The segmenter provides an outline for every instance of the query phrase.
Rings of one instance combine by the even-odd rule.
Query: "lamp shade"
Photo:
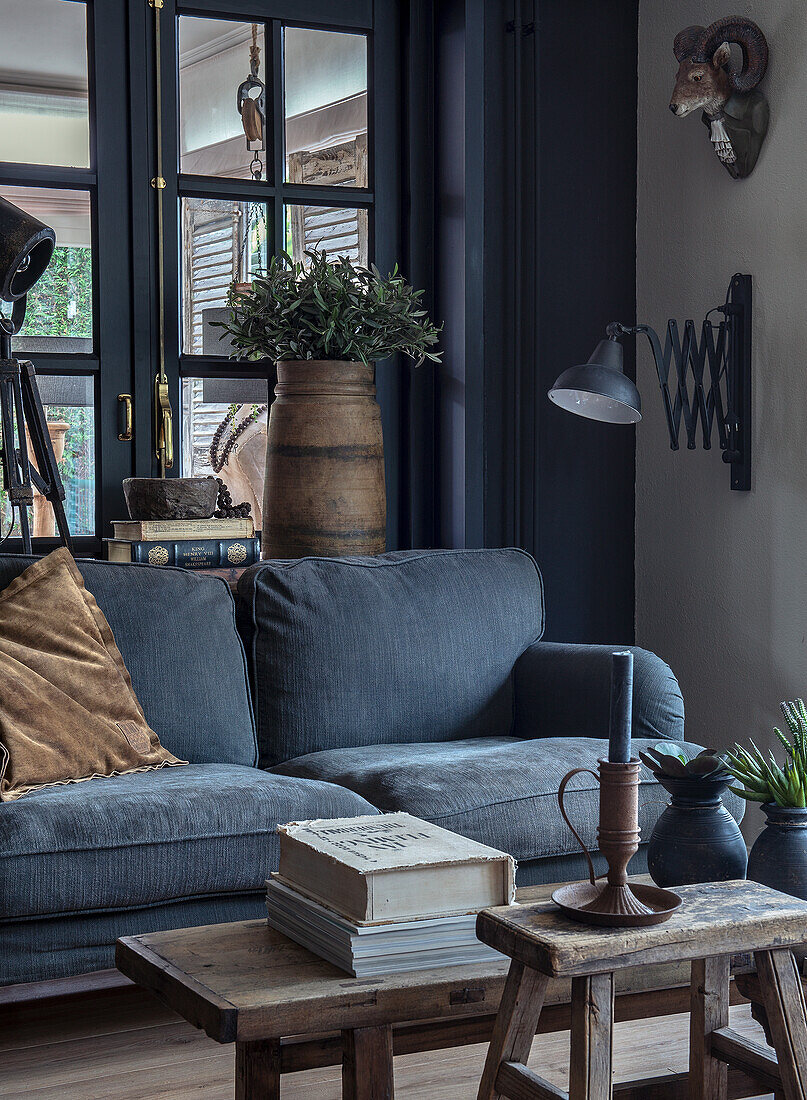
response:
[[[15,302],[26,294],[42,275],[47,267],[55,247],[55,234],[53,230],[0,196],[0,298],[7,302]]]
[[[623,372],[623,348],[615,337],[601,340],[587,363],[570,367],[559,376],[548,394],[550,400],[561,408],[587,418],[609,423],[630,424],[641,420],[641,397],[634,383]]]

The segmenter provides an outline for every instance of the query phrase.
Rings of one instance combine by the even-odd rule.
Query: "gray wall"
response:
[[[638,317],[662,330],[668,316],[702,318],[708,308],[721,303],[731,274],[739,270],[754,276],[753,487],[750,493],[730,492],[728,471],[717,450],[671,453],[648,348],[640,347],[638,370],[647,413],[637,432],[636,531],[636,641],[666,657],[683,684],[689,740],[722,746],[753,736],[760,745],[773,744],[770,728],[779,718],[777,701],[807,693],[807,197],[807,26],[803,0],[748,0],[728,5],[682,0],[641,0],[639,22],[637,289]],[[699,115],[675,119],[667,109],[676,68],[671,46],[680,28],[736,13],[752,16],[767,34],[772,58],[763,87],[771,102],[771,127],[758,166],[749,179],[735,183],[718,163]],[[755,807],[748,818],[748,835],[756,834],[762,817]]]

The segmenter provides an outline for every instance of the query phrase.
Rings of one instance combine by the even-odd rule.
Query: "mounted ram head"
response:
[[[703,111],[703,121],[708,125],[716,154],[734,178],[745,178],[755,166],[767,129],[769,113],[766,98],[756,90],[766,71],[768,60],[768,45],[762,30],[749,18],[729,17],[716,21],[707,27],[693,26],[684,29],[676,36],[673,48],[679,67],[669,109],[679,118],[699,109]],[[731,64],[731,44],[739,45],[742,53],[742,67],[736,71]]]

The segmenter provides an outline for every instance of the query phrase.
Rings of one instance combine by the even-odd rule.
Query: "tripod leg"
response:
[[[24,553],[30,554],[32,549],[28,522],[27,507],[33,503],[33,494],[30,483],[26,476],[28,468],[18,364],[13,360],[1,360],[0,365],[0,421],[2,425],[2,437],[3,454],[2,465],[4,486],[11,504],[19,516]],[[16,446],[14,421],[16,412],[17,432],[20,449]],[[20,465],[24,455],[25,463]]]
[[[69,551],[71,555],[75,556],[72,539],[67,520],[64,508],[63,500],[57,496],[55,499],[48,498],[51,502],[53,508],[57,526],[62,542]]]
[[[44,484],[42,492],[46,499],[51,503],[61,539],[65,546],[73,553],[72,540],[67,522],[63,503],[66,495],[56,461],[38,388],[34,367],[30,361],[20,361],[22,400],[32,446],[34,461],[39,473],[39,481]]]
[[[18,510],[19,519],[23,548],[23,554],[28,555],[32,555],[32,546],[29,522],[28,510],[26,506],[21,506]]]
[[[25,427],[26,423],[24,406],[19,371],[12,380],[16,418],[18,450],[15,459],[15,467],[19,470],[20,484],[27,489],[26,497],[30,495],[30,504],[33,505],[33,491],[30,480],[30,465],[28,453]],[[23,547],[23,553],[28,555],[32,554],[32,546],[28,512],[28,502],[24,501],[20,505],[18,510]]]

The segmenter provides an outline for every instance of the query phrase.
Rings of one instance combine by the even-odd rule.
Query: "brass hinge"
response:
[[[164,178],[160,176],[157,176],[150,181],[152,188],[158,190],[163,190],[166,186],[166,182]]]
[[[151,8],[156,9],[162,9],[164,5],[164,0],[148,0],[148,4]]]

